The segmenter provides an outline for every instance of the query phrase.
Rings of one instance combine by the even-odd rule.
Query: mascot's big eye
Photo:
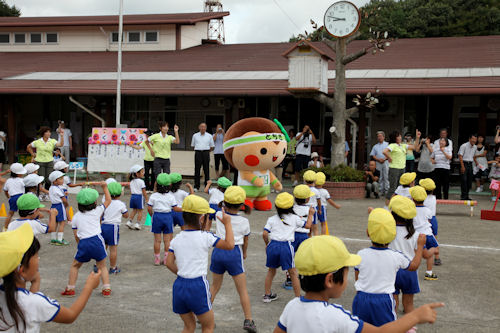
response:
[[[283,151],[283,155],[287,154],[286,153],[286,148],[284,148]]]
[[[261,154],[263,155],[267,154],[267,149],[266,148],[262,148],[260,151]]]

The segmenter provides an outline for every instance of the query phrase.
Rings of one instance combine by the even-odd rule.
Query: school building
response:
[[[210,131],[220,122],[227,127],[240,118],[254,116],[277,118],[287,127],[301,128],[306,124],[310,125],[318,139],[315,149],[327,156],[330,149],[329,130],[333,113],[312,99],[294,97],[288,89],[288,59],[282,55],[295,44],[288,43],[222,44],[208,38],[207,30],[210,21],[223,19],[229,12],[206,12],[201,13],[125,15],[123,40],[122,107],[121,123],[131,127],[148,127],[156,129],[158,119],[180,126],[181,143],[175,149],[190,150],[191,137],[200,122],[206,122]],[[9,162],[15,161],[17,155],[22,154],[40,126],[47,125],[55,130],[58,120],[64,120],[73,133],[74,146],[73,157],[85,156],[87,138],[93,126],[115,126],[115,110],[118,28],[118,16],[81,16],[77,17],[0,17],[0,130],[7,132]],[[348,103],[355,95],[380,90],[379,104],[375,109],[354,115],[358,130],[357,156],[358,166],[364,162],[378,130],[389,132],[395,129],[412,132],[417,128],[423,132],[437,135],[440,127],[448,127],[456,146],[465,141],[470,132],[478,132],[489,137],[495,135],[495,127],[500,121],[500,35],[450,38],[403,39],[395,40],[384,53],[369,54],[350,64],[347,73]],[[333,93],[335,73],[333,60],[328,62],[328,93]],[[356,40],[349,45],[348,52],[369,46],[368,41]],[[322,43],[312,43],[315,47],[333,59],[335,54]],[[84,106],[90,113],[79,107],[75,102]]]

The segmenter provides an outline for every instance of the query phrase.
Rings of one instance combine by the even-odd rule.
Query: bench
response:
[[[469,206],[470,208],[470,215],[472,218],[474,211],[474,206],[477,206],[477,201],[473,200],[451,200],[437,199],[436,202],[437,204],[446,205],[460,205]]]

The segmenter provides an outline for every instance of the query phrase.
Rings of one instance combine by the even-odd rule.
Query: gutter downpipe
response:
[[[71,96],[69,96],[69,100],[74,104],[83,110],[88,113],[92,116],[100,121],[102,127],[106,127],[106,123],[104,119],[89,109],[87,108],[77,101]]]

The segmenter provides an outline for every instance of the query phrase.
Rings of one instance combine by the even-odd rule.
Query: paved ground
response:
[[[439,276],[439,281],[423,281],[424,267],[420,269],[419,275],[422,292],[416,296],[415,302],[417,306],[427,302],[442,301],[446,303],[446,307],[439,310],[438,321],[433,325],[421,325],[418,332],[500,332],[500,326],[500,222],[481,221],[479,208],[473,218],[468,216],[468,207],[458,206],[438,206],[439,232],[443,265],[434,270]],[[181,332],[183,322],[172,312],[171,299],[171,289],[175,276],[164,267],[154,267],[152,263],[152,248],[153,238],[149,230],[133,231],[122,227],[119,251],[119,263],[123,272],[112,278],[113,297],[109,299],[102,298],[97,290],[76,322],[69,326],[49,323],[43,326],[42,331],[61,332],[105,331],[114,332],[126,331],[141,332]],[[252,230],[246,268],[253,315],[260,332],[271,332],[275,326],[281,312],[286,304],[293,296],[293,292],[282,289],[283,274],[278,274],[272,288],[281,298],[269,305],[261,302],[266,271],[264,246],[260,233],[270,212],[257,212],[250,215]],[[343,208],[339,211],[329,207],[328,211],[330,231],[345,241],[349,250],[354,252],[369,245],[366,239],[367,206],[383,206],[383,200],[339,201]],[[40,237],[42,245],[40,267],[42,278],[42,291],[51,297],[58,299],[63,305],[69,306],[73,300],[61,298],[59,294],[66,285],[70,264],[76,248],[70,228],[66,228],[65,234],[71,245],[67,247],[48,246],[49,236]],[[217,332],[240,332],[243,321],[242,313],[236,291],[230,277],[226,276],[223,286],[214,304]],[[334,300],[350,310],[354,293],[354,273],[350,272],[348,288],[341,299]],[[91,269],[91,264],[82,267],[76,290],[81,290],[86,276]],[[484,196],[477,196],[481,208],[492,208],[492,203]],[[76,208],[74,194],[69,201]],[[7,202],[3,196],[0,203]]]

